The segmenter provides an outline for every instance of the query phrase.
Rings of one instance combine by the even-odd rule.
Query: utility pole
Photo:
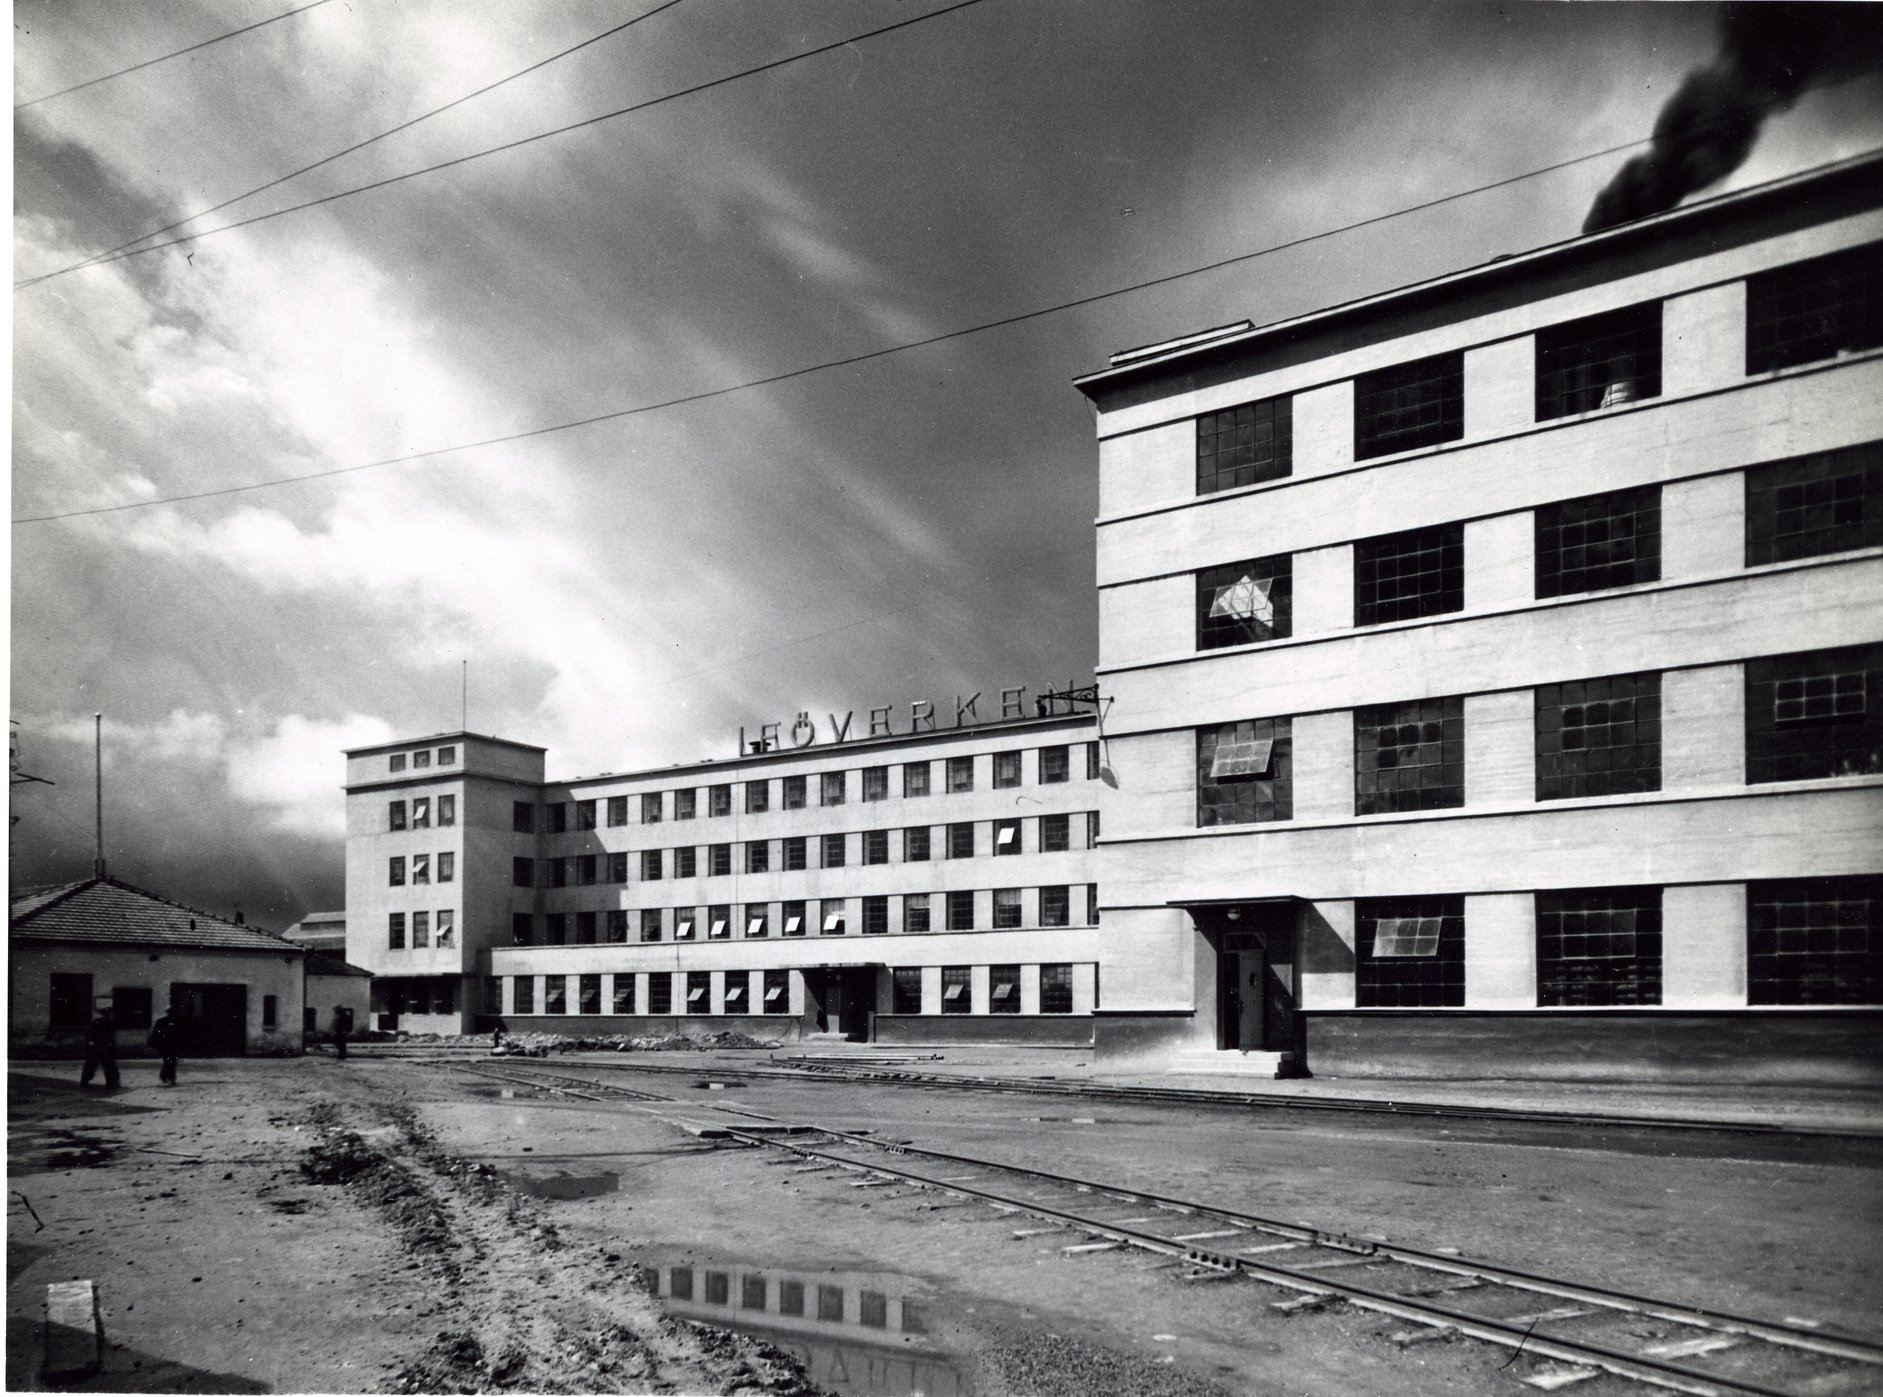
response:
[[[106,878],[102,805],[102,713],[95,713],[95,845],[94,878]]]

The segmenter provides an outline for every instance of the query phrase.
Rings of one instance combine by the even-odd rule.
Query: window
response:
[[[974,826],[972,822],[951,823],[947,828],[947,838],[946,857],[950,859],[963,858],[970,858],[974,856]]]
[[[807,804],[807,784],[806,777],[802,775],[782,777],[781,790],[781,808],[788,810],[803,809]]]
[[[437,799],[438,826],[443,827],[451,827],[456,825],[456,796],[452,794],[442,794]]]
[[[745,811],[749,814],[766,813],[769,809],[769,783],[765,780],[753,780],[745,783]]]
[[[625,826],[628,822],[628,798],[623,795],[609,797],[607,801],[606,814],[607,827],[616,827]]]
[[[456,764],[456,753],[455,746],[444,746],[437,749],[437,762],[440,766]]]
[[[923,862],[931,859],[931,832],[928,826],[908,828],[904,830],[904,862]]]
[[[425,854],[411,855],[411,883],[416,884],[430,884],[430,856]]]
[[[1355,710],[1355,814],[1365,815],[1459,807],[1464,804],[1464,727],[1462,699],[1453,696]]]
[[[747,998],[750,986],[748,971],[727,971],[723,995],[723,1012],[727,1014],[747,1014],[752,1010]],[[762,1278],[759,1282],[759,1308],[763,1308],[763,1283]],[[753,1278],[747,1277],[748,1286]]]
[[[930,895],[925,893],[919,894],[908,894],[903,897],[903,920],[902,929],[904,933],[925,933],[931,930]]]
[[[800,871],[808,868],[807,855],[807,838],[802,836],[783,839],[784,867],[786,871]]]
[[[411,828],[416,829],[430,828],[430,798],[420,797],[413,799],[411,803],[412,813]]]
[[[1463,607],[1463,525],[1454,523],[1362,540],[1355,545],[1355,626],[1368,626],[1458,611]]]
[[[801,900],[784,902],[781,911],[781,934],[787,937],[797,937],[805,935],[805,924],[806,910],[805,903]]]
[[[388,948],[396,950],[406,947],[406,913],[390,913],[388,919]]]
[[[1039,891],[1040,899],[1040,925],[1044,927],[1062,927],[1070,925],[1070,888],[1064,885],[1042,887]]]
[[[1872,244],[1751,276],[1747,280],[1747,374],[1755,374],[1832,358],[1883,344],[1883,247]]]
[[[411,765],[414,769],[429,768],[431,764],[431,753],[428,749],[423,751],[416,751],[410,754]]]
[[[388,827],[390,831],[402,831],[408,827],[407,812],[407,803],[403,800],[396,800],[389,803]]]
[[[1646,486],[1542,506],[1535,511],[1535,594],[1543,598],[1657,581],[1661,574],[1660,519],[1660,486]]]
[[[605,933],[607,942],[611,944],[625,944],[628,940],[628,912],[624,909],[611,909],[607,911]]]
[[[993,826],[994,850],[995,856],[1014,855],[1022,853],[1021,821],[1016,819],[994,821]]]
[[[746,873],[764,873],[769,871],[769,850],[770,846],[768,841],[751,841],[746,844]]]
[[[1206,650],[1284,638],[1292,634],[1292,559],[1290,554],[1214,566],[1196,573],[1197,649]]]
[[[883,1329],[887,1327],[887,1296],[884,1292],[862,1289],[859,1292],[859,1324],[865,1327]]]
[[[1361,899],[1356,904],[1356,1000],[1358,1007],[1458,1007],[1464,1004],[1464,899],[1460,894],[1386,899]]]
[[[993,761],[993,784],[995,788],[1018,787],[1021,783],[1021,753],[1017,751],[995,753]]]
[[[566,913],[548,913],[544,917],[545,929],[544,945],[562,945],[566,943]]]
[[[1662,310],[1656,300],[1541,330],[1536,334],[1535,415],[1539,422],[1661,395]]]
[[[828,869],[844,867],[845,863],[845,852],[846,836],[840,833],[822,835],[820,839],[821,851],[821,867]]]
[[[885,830],[863,831],[862,838],[862,860],[865,865],[874,865],[887,864],[889,860],[889,832]]]
[[[767,1014],[786,1014],[790,1012],[787,970],[765,970],[763,974],[763,1012]]]
[[[1040,784],[1059,784],[1069,781],[1069,748],[1063,745],[1041,748],[1038,752],[1038,777]]]
[[[1041,966],[1041,1013],[1068,1014],[1073,1011],[1073,999],[1072,966],[1068,964],[1048,964]]]
[[[531,833],[534,829],[534,808],[529,802],[513,802],[513,831],[519,833]]]
[[[566,804],[561,802],[550,803],[545,807],[549,817],[549,833],[561,833],[566,832],[568,819],[568,808]]]
[[[632,1015],[636,1013],[636,989],[637,977],[631,973],[616,973],[612,978],[612,1012],[617,1015]]]
[[[1769,880],[1748,884],[1749,1003],[1756,1004],[1883,1004],[1883,876]]]
[[[582,974],[579,978],[578,992],[579,998],[579,1013],[586,1015],[597,1015],[601,1013],[601,976],[597,974]]]
[[[954,891],[946,894],[946,917],[948,930],[971,930],[974,925],[974,893],[970,891]]]
[[[989,1011],[995,1014],[1017,1014],[1020,1010],[1020,966],[1015,965],[995,965],[990,968],[990,978]]]
[[[1023,925],[1023,909],[1020,889],[997,889],[993,895],[994,926],[998,929],[1017,929]]]
[[[1662,961],[1661,924],[1662,891],[1657,887],[1621,887],[1539,892],[1535,895],[1537,947],[1537,1002],[1540,1007],[1658,1005],[1661,1001]]]
[[[1292,757],[1291,718],[1251,719],[1197,730],[1197,823],[1199,827],[1291,820],[1292,816]]]
[[[580,831],[588,831],[597,828],[597,800],[592,799],[575,802],[576,820],[576,828]]]
[[[417,911],[411,914],[411,944],[414,949],[428,948],[431,944],[430,931],[430,914],[426,911]]]
[[[711,973],[704,971],[692,971],[686,973],[686,999],[684,1012],[688,1014],[704,1014],[710,1012]],[[722,1292],[721,1301],[725,1298]]]
[[[583,911],[575,914],[575,944],[592,945],[597,943],[597,934],[598,914],[593,911]]]
[[[974,788],[974,759],[971,755],[947,759],[947,770],[948,792],[953,793],[971,792]]]
[[[1459,439],[1463,436],[1463,353],[1456,351],[1359,375],[1355,381],[1354,459],[1364,460]]]
[[[829,935],[840,935],[846,932],[846,918],[845,905],[843,899],[823,899],[819,907],[819,920],[820,934]]]
[[[484,1011],[489,1014],[501,1014],[503,1009],[503,977],[487,976],[484,980]]]
[[[926,762],[906,763],[903,768],[903,795],[907,798],[925,797],[931,794],[930,775],[930,763]]]
[[[674,850],[674,878],[692,878],[697,876],[697,848],[690,846]]]
[[[662,823],[663,813],[663,792],[650,792],[640,795],[640,822],[645,825]],[[625,807],[625,798],[622,799]]]
[[[575,861],[577,881],[581,886],[592,886],[597,882],[598,868],[598,856],[591,854],[580,855]]]
[[[879,935],[888,933],[888,899],[886,895],[864,896],[862,906],[862,934],[867,935]]]
[[[548,874],[544,882],[546,886],[561,888],[567,885],[568,875],[568,861],[564,858],[556,858],[544,861]]]
[[[628,880],[628,855],[626,851],[614,851],[607,854],[607,881],[611,884],[625,884]]]
[[[125,1030],[147,1030],[152,1024],[152,990],[147,987],[115,986],[112,992],[114,1019],[118,1028]]]
[[[663,875],[663,851],[656,849],[640,851],[640,881],[660,881]]]
[[[696,817],[697,805],[697,792],[694,788],[674,791],[674,819],[679,820],[691,820]]]
[[[729,784],[712,785],[708,790],[709,798],[709,817],[719,817],[731,814],[731,788]]]
[[[749,939],[767,938],[769,934],[768,904],[748,904],[745,915],[745,936]]]
[[[1101,818],[1098,810],[1086,812],[1086,848],[1096,848],[1099,842]]]
[[[564,1014],[568,1013],[567,1002],[567,977],[563,975],[550,975],[544,977],[544,1002],[543,1013],[548,1014]]]
[[[640,939],[643,943],[658,942],[662,940],[662,909],[640,909]],[[675,940],[691,939],[692,919],[690,911],[676,914]]]
[[[672,976],[664,972],[654,972],[649,977],[647,1013],[651,1015],[668,1015],[672,1013]]]
[[[839,806],[845,804],[845,773],[840,771],[822,773],[820,780],[820,804],[825,807]]]
[[[1748,566],[1816,556],[1858,548],[1883,545],[1883,441],[1863,446],[1756,466],[1745,471],[1747,531],[1746,562]]]
[[[901,1015],[913,1015],[922,1013],[922,970],[918,967],[896,967],[893,971],[892,994],[892,1012]]]
[[[1086,780],[1100,779],[1103,771],[1100,755],[1099,743],[1095,741],[1084,744],[1086,755]]]
[[[818,1304],[818,1313],[817,1318],[821,1321],[840,1322],[844,1321],[844,1291],[841,1286],[820,1284],[817,1288]]]
[[[403,886],[406,882],[406,860],[404,856],[394,856],[389,859],[389,886]]]
[[[949,966],[942,969],[942,1013],[947,1014],[967,1014],[971,1012],[971,968],[966,966]]]
[[[707,908],[707,939],[730,939],[732,910],[730,904],[714,904]]]
[[[1661,681],[1658,671],[1542,686],[1535,689],[1536,795],[1537,800],[1603,796],[1660,790],[1661,751],[1660,706]]]
[[[455,880],[455,852],[445,851],[437,854],[437,882],[442,883],[449,883]]]
[[[407,766],[407,757],[403,754],[392,754],[389,758],[389,772],[403,772]]]
[[[512,913],[512,940],[514,945],[531,945],[534,939],[532,914],[525,912]]]
[[[535,1010],[534,977],[530,976],[513,977],[512,987],[514,1014],[533,1014]]]
[[[862,799],[865,803],[886,800],[889,795],[889,770],[886,765],[862,769]]]
[[[1883,645],[1867,645],[1752,660],[1745,665],[1747,782],[1752,783],[1812,779],[1883,771],[1883,701],[1871,706],[1869,700],[1872,690],[1883,700]]]
[[[1196,420],[1196,493],[1200,495],[1290,476],[1292,465],[1292,398],[1283,396],[1199,416]]]
[[[528,858],[518,857],[513,859],[513,886],[527,888],[534,886],[534,861]]]

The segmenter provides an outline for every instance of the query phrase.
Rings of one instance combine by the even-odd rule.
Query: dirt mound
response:
[[[450,1253],[450,1222],[438,1199],[418,1176],[387,1155],[386,1151],[352,1130],[328,1127],[307,1149],[299,1166],[303,1177],[316,1184],[345,1186],[393,1226],[409,1256],[432,1258],[442,1275],[454,1277],[458,1268]]]

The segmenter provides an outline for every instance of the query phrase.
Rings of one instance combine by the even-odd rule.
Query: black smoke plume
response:
[[[1651,148],[1630,160],[1596,198],[1582,229],[1589,233],[1671,209],[1685,197],[1728,176],[1751,153],[1766,115],[1786,109],[1808,88],[1883,67],[1883,5],[1868,3],[1784,3],[1777,0],[1757,0],[1722,7],[1720,52],[1708,66],[1690,72],[1656,118]]]

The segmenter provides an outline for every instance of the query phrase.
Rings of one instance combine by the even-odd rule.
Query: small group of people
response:
[[[120,1084],[117,1050],[115,1013],[109,1005],[97,1009],[86,1030],[86,1054],[81,1073],[81,1085],[90,1085],[95,1073],[101,1073],[105,1089],[116,1089]],[[182,1034],[181,1025],[172,1012],[167,1010],[151,1027],[147,1046],[161,1058],[159,1080],[165,1086],[175,1086]]]

